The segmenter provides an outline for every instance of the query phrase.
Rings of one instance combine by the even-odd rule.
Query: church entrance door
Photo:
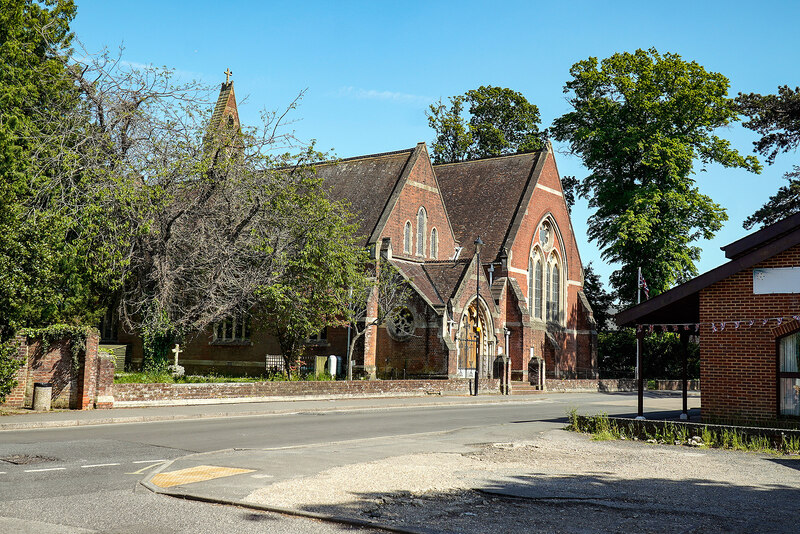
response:
[[[459,352],[458,365],[458,375],[464,377],[474,377],[476,368],[476,350],[480,350],[480,356],[484,358],[487,353],[486,348],[486,323],[482,314],[478,309],[474,301],[468,309],[467,313],[462,316],[458,339]]]

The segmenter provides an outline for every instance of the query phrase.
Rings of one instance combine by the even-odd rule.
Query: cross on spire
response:
[[[226,84],[230,82],[230,77],[233,73],[231,72],[229,68],[228,67],[224,73],[226,76]]]

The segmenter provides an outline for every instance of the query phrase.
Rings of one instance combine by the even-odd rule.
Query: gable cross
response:
[[[177,369],[179,354],[184,351],[182,351],[179,344],[176,344],[172,351],[173,352],[175,356],[175,360],[174,364]]]
[[[226,76],[226,84],[228,84],[230,80],[230,75],[231,77],[232,73],[228,67],[224,73]]]

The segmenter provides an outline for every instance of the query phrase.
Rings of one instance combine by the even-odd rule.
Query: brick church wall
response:
[[[777,338],[800,328],[796,320],[788,319],[777,329],[774,320],[764,327],[759,320],[751,327],[744,325],[737,329],[729,323],[724,330],[712,331],[709,326],[703,324],[700,338],[702,401],[701,414],[704,421],[729,419],[734,420],[761,421],[775,419],[778,414],[777,385]],[[739,272],[700,291],[700,321],[704,323],[751,319],[797,315],[800,310],[800,294],[779,294],[753,295],[753,268],[797,267],[800,263],[800,246],[796,246],[752,267]]]
[[[430,260],[430,236],[432,228],[436,227],[438,235],[438,250],[437,259],[449,259],[454,255],[455,242],[432,168],[428,157],[419,157],[414,161],[407,180],[389,217],[380,238],[391,237],[394,257],[422,260]],[[417,216],[420,207],[424,207],[427,214],[427,226],[425,240],[425,253],[422,257],[416,254],[417,238]],[[410,255],[404,252],[404,231],[406,221],[410,221],[412,226],[412,246]]]
[[[566,300],[563,307],[566,323],[562,328],[549,326],[541,319],[532,319],[531,345],[525,346],[525,351],[532,345],[535,355],[545,358],[548,376],[554,375],[557,368],[560,376],[586,378],[596,376],[596,362],[592,356],[592,338],[586,314],[579,301],[578,293],[582,287],[582,265],[569,214],[563,197],[552,192],[561,192],[560,178],[553,154],[548,153],[538,181],[526,210],[526,214],[513,242],[508,263],[514,269],[507,274],[517,280],[523,293],[527,298],[529,291],[527,275],[517,271],[528,271],[528,262],[532,244],[535,240],[535,233],[544,217],[549,214],[555,222],[561,234],[564,251],[562,261],[566,263],[566,279],[561,282],[566,284]],[[546,328],[552,334],[559,348],[555,349],[545,335]],[[520,369],[516,362],[512,369]],[[529,356],[526,352],[524,356],[526,363]]]

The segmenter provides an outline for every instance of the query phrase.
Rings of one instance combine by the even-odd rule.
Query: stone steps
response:
[[[538,394],[542,392],[535,387],[526,382],[518,381],[513,381],[510,383],[511,389],[511,395],[523,395]]]

